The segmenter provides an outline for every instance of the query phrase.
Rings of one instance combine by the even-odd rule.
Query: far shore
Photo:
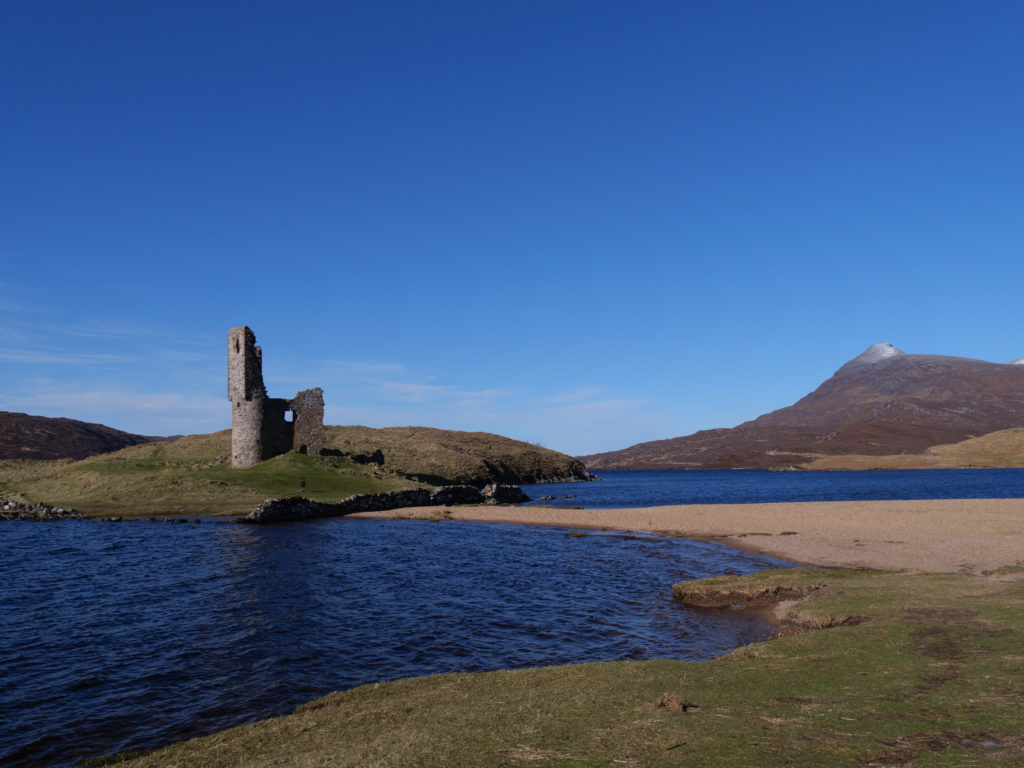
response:
[[[718,505],[680,505],[625,509],[581,509],[533,506],[468,506],[408,508],[351,515],[355,517],[444,519],[624,530],[717,541],[733,547],[766,554],[805,565],[904,571],[982,573],[1024,564],[1024,499],[968,499],[962,500],[801,502]]]

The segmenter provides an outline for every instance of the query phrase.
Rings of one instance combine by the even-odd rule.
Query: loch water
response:
[[[783,562],[710,544],[658,537],[495,524],[342,518],[262,527],[208,519],[200,523],[64,521],[48,523],[0,521],[0,766],[57,766],[116,752],[160,746],[230,726],[288,712],[302,702],[359,684],[443,672],[514,668],[597,660],[665,658],[705,659],[767,636],[771,629],[756,615],[693,612],[672,599],[672,585],[681,580],[781,566]]]
[[[289,711],[312,698],[360,684],[449,671],[474,671],[598,660],[663,658],[706,659],[767,636],[771,629],[755,615],[693,612],[671,598],[676,581],[785,566],[781,561],[712,544],[649,536],[499,524],[343,519],[258,527],[210,518],[198,523],[64,521],[48,523],[0,521],[0,766],[64,766],[114,752],[150,748]],[[804,473],[750,470],[601,472],[601,482],[524,487],[531,497],[564,496],[544,503],[589,507],[637,507],[664,504],[923,498],[1024,498],[1024,469]]]
[[[701,470],[599,471],[600,482],[524,485],[523,489],[533,499],[530,503],[591,508],[629,508],[683,504],[729,504],[818,501],[937,499],[960,498],[1024,498],[1024,468],[999,469],[947,469],[925,470],[834,471],[824,472],[751,470]]]

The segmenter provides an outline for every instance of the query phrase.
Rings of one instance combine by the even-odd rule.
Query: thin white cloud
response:
[[[557,404],[568,403],[574,403],[584,401],[588,401],[606,392],[605,388],[596,386],[582,386],[559,393],[545,399],[544,402]]]
[[[380,382],[380,389],[398,400],[409,402],[427,402],[447,394],[447,389],[441,386],[407,382]]]
[[[651,400],[639,398],[611,398],[603,400],[567,403],[557,410],[585,413],[618,414],[636,410],[651,404]]]
[[[169,434],[216,431],[230,425],[230,411],[225,400],[204,395],[188,396],[177,393],[144,393],[110,390],[90,390],[86,391],[51,391],[14,398],[5,397],[5,407],[48,416],[62,416],[90,422],[98,422],[123,430],[147,434]]]
[[[91,421],[142,434],[171,434],[215,431],[230,425],[230,409],[223,395],[225,367],[220,343],[213,347],[209,333],[181,338],[160,328],[125,327],[100,321],[74,327],[40,324],[0,314],[0,361],[19,374],[0,380],[0,408]],[[537,388],[466,387],[433,369],[418,369],[399,361],[339,359],[316,360],[310,367],[282,365],[283,376],[264,370],[271,396],[288,397],[294,390],[317,385],[325,390],[328,424],[363,424],[374,427],[416,425],[502,434],[569,452],[587,453],[634,442],[637,432],[651,434],[656,428],[645,399],[611,397],[606,387],[589,383],[552,392]]]
[[[11,294],[11,289],[7,283],[0,282],[0,312],[24,314],[29,313],[36,314],[47,310],[47,306],[44,302],[30,303],[14,298]],[[0,258],[0,262],[4,261]]]
[[[0,360],[11,363],[33,365],[43,364],[74,365],[98,365],[121,364],[130,362],[132,358],[121,355],[90,353],[57,350],[0,348]]]
[[[348,379],[370,380],[374,381],[406,375],[408,371],[407,367],[401,363],[388,362],[345,360],[327,360],[321,367],[326,374]]]
[[[493,389],[471,390],[465,390],[452,386],[438,385],[409,382],[381,382],[380,387],[383,391],[391,394],[397,399],[409,402],[435,402],[440,400],[450,403],[460,403],[464,405],[488,403],[511,394],[506,390]]]

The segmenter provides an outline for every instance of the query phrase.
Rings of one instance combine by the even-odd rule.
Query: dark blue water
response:
[[[529,485],[522,486],[534,503],[592,508],[629,508],[677,504],[748,503],[762,502],[971,498],[1024,498],[1024,469],[956,469],[816,472],[752,470],[698,470],[598,471],[601,482]],[[544,495],[566,498],[539,500]]]
[[[82,758],[166,744],[236,724],[283,713],[317,696],[369,682],[441,672],[510,668],[584,661],[665,657],[700,660],[766,636],[769,628],[754,616],[694,613],[671,599],[671,584],[686,579],[776,567],[779,561],[710,544],[662,538],[571,534],[563,529],[443,522],[336,519],[303,524],[259,527],[210,520],[198,526],[140,522],[0,522],[0,764],[7,766],[69,765]]]

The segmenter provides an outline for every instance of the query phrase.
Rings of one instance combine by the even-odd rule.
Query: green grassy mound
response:
[[[144,755],[116,757],[103,762],[127,766],[178,767],[293,766],[706,766],[716,768],[760,766],[1024,766],[1024,583],[1017,567],[984,577],[827,571],[781,571],[687,585],[683,592],[700,592],[713,603],[714,595],[806,594],[783,637],[746,647],[705,664],[668,661],[602,663],[477,674],[450,674],[361,687],[305,704],[290,716],[249,724]]]
[[[326,426],[325,456],[309,456],[289,453],[243,470],[230,468],[231,430],[185,437],[173,442],[148,443],[77,461],[0,461],[0,494],[26,501],[72,508],[93,515],[210,514],[237,514],[246,512],[268,497],[300,495],[320,501],[336,501],[353,494],[448,484],[484,484],[492,482],[529,482],[560,478],[586,479],[586,468],[572,457],[530,444],[491,434],[459,432],[416,427],[380,429]]]
[[[192,514],[242,514],[269,497],[299,494],[322,501],[337,501],[352,494],[416,487],[420,484],[374,465],[360,464],[343,456],[312,456],[288,453],[247,469],[230,468],[230,430],[204,435],[189,436],[170,443],[149,443],[74,462],[6,462],[0,465],[0,492],[34,502],[39,500],[53,506],[72,507],[88,514],[144,515],[185,513]]]

